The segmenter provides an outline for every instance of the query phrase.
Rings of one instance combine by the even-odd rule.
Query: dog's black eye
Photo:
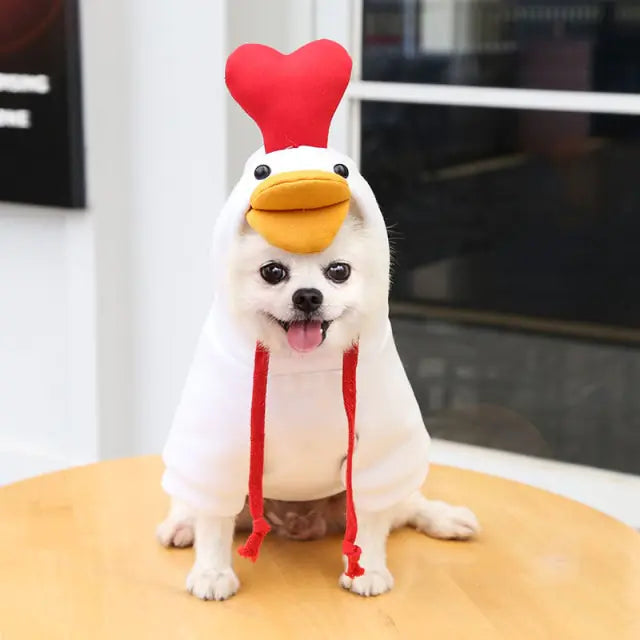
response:
[[[272,262],[261,266],[260,273],[261,276],[268,284],[275,285],[281,282],[287,278],[289,274],[287,267],[277,262]]]
[[[271,169],[268,165],[262,164],[256,167],[254,171],[254,177],[258,180],[263,180],[267,178],[271,173]]]
[[[349,171],[346,165],[342,164],[337,164],[333,167],[333,171],[338,175],[346,179],[349,175]]]
[[[351,276],[351,268],[349,264],[341,262],[333,262],[325,270],[325,276],[330,280],[336,283],[343,283]]]

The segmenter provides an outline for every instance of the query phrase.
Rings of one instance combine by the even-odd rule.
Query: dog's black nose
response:
[[[320,290],[313,288],[302,288],[294,292],[292,299],[295,308],[306,313],[310,313],[317,310],[321,305],[323,301],[323,295]]]

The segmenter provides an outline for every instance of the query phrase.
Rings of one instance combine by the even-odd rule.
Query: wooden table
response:
[[[640,535],[617,521],[581,505],[534,488],[476,473],[434,466],[426,490],[431,496],[473,507],[484,528],[479,540],[469,543],[435,541],[410,530],[393,533],[389,545],[389,565],[396,578],[395,590],[377,598],[365,599],[341,590],[336,583],[341,569],[338,538],[299,544],[269,537],[256,566],[238,558],[236,565],[242,586],[238,595],[225,603],[203,602],[185,593],[184,582],[192,561],[192,550],[164,550],[154,540],[154,528],[164,515],[167,502],[160,489],[161,462],[155,457],[110,462],[52,474],[0,489],[0,640],[51,640],[245,638],[259,639],[376,638],[483,639],[640,639]]]

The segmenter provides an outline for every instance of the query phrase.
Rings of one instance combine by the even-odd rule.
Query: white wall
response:
[[[184,0],[179,3],[158,3],[153,0],[88,0],[81,2],[85,135],[89,207],[81,213],[0,203],[0,483],[71,464],[88,462],[99,458],[159,450],[164,439],[208,301],[208,251],[211,226],[226,192],[226,103],[223,90],[226,1]]]
[[[226,95],[223,66],[230,50],[244,41],[258,40],[289,51],[312,37],[314,0],[273,0],[267,4],[246,0],[188,0],[163,3],[152,0],[81,1],[82,56],[88,207],[83,212],[0,204],[0,484],[43,471],[102,458],[160,451],[165,439],[209,300],[209,242],[214,219],[247,156],[261,143],[256,126]]]
[[[72,211],[0,203],[0,483],[67,465],[93,461],[104,455],[130,452],[133,428],[131,398],[133,353],[131,347],[131,253],[130,225],[134,214],[131,193],[131,53],[133,46],[129,0],[112,0],[108,3],[82,2],[81,9],[82,70],[88,210]]]
[[[226,46],[226,7],[223,1],[199,0],[160,3],[155,0],[138,0],[133,4],[132,27],[135,34],[131,63],[134,82],[132,90],[132,117],[133,209],[131,243],[133,250],[132,279],[133,379],[133,453],[159,452],[163,445],[209,301],[209,247],[214,220],[225,199],[227,182],[226,143],[227,132],[224,69]]]
[[[0,203],[0,483],[63,466],[95,460],[100,454],[101,438],[97,380],[101,377],[104,389],[109,390],[111,361],[124,359],[122,340],[110,328],[121,324],[122,306],[113,304],[125,267],[115,268],[119,261],[124,232],[118,223],[130,213],[127,207],[127,181],[128,131],[125,125],[129,77],[127,71],[128,46],[126,0],[113,0],[106,11],[102,3],[83,3],[81,10],[86,153],[87,157],[88,211],[69,211]],[[110,406],[114,424],[124,423],[126,401]],[[117,34],[121,45],[113,47],[113,34]]]
[[[131,227],[135,212],[133,202],[132,157],[133,147],[131,110],[134,79],[131,69],[131,59],[135,44],[130,0],[111,0],[107,3],[88,0],[81,3],[82,57],[88,210],[83,216],[75,216],[89,227],[85,235],[77,240],[78,251],[93,252],[93,265],[74,264],[70,273],[79,278],[81,273],[88,281],[83,289],[69,291],[69,301],[81,309],[74,333],[86,331],[85,361],[78,364],[78,372],[70,393],[78,402],[83,394],[79,384],[85,378],[94,380],[94,423],[89,427],[95,434],[95,458],[127,454],[131,448],[133,428],[133,361],[131,317],[132,309],[132,256]]]
[[[67,298],[69,280],[67,259],[68,243],[65,214],[57,211],[46,211],[36,208],[0,204],[0,482],[20,474],[22,468],[28,473],[57,466],[76,456],[92,453],[92,442],[79,444],[76,439],[84,440],[80,424],[70,422],[70,344],[73,338],[68,332],[70,307]]]

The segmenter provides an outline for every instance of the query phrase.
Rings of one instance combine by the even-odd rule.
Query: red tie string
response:
[[[263,514],[263,486],[266,395],[269,361],[269,351],[258,342],[255,353],[251,415],[251,428],[249,486],[248,494],[250,511],[253,522],[252,532],[244,545],[238,549],[240,555],[255,562],[258,557],[261,545],[270,528]],[[343,554],[347,557],[348,565],[345,572],[348,577],[354,578],[364,574],[364,570],[359,564],[361,550],[355,543],[357,532],[357,520],[353,498],[352,478],[353,458],[355,446],[356,378],[358,358],[358,346],[356,345],[343,354],[342,392],[348,425],[348,446],[346,462],[346,525],[342,548]]]
[[[364,574],[364,570],[359,564],[361,549],[355,543],[357,532],[357,520],[353,497],[352,479],[353,459],[355,444],[356,383],[356,374],[358,359],[358,346],[354,345],[351,349],[345,352],[343,356],[343,368],[342,385],[344,405],[348,423],[348,446],[346,462],[346,527],[343,542],[343,554],[347,557],[348,565],[345,572],[348,577],[353,578]]]
[[[249,483],[248,494],[250,511],[253,522],[252,532],[244,545],[238,549],[240,555],[254,562],[257,560],[262,542],[269,531],[270,527],[263,514],[263,489],[262,485],[264,466],[265,417],[267,384],[269,361],[269,351],[259,342],[256,346],[254,365],[252,402],[251,409],[251,426]]]

